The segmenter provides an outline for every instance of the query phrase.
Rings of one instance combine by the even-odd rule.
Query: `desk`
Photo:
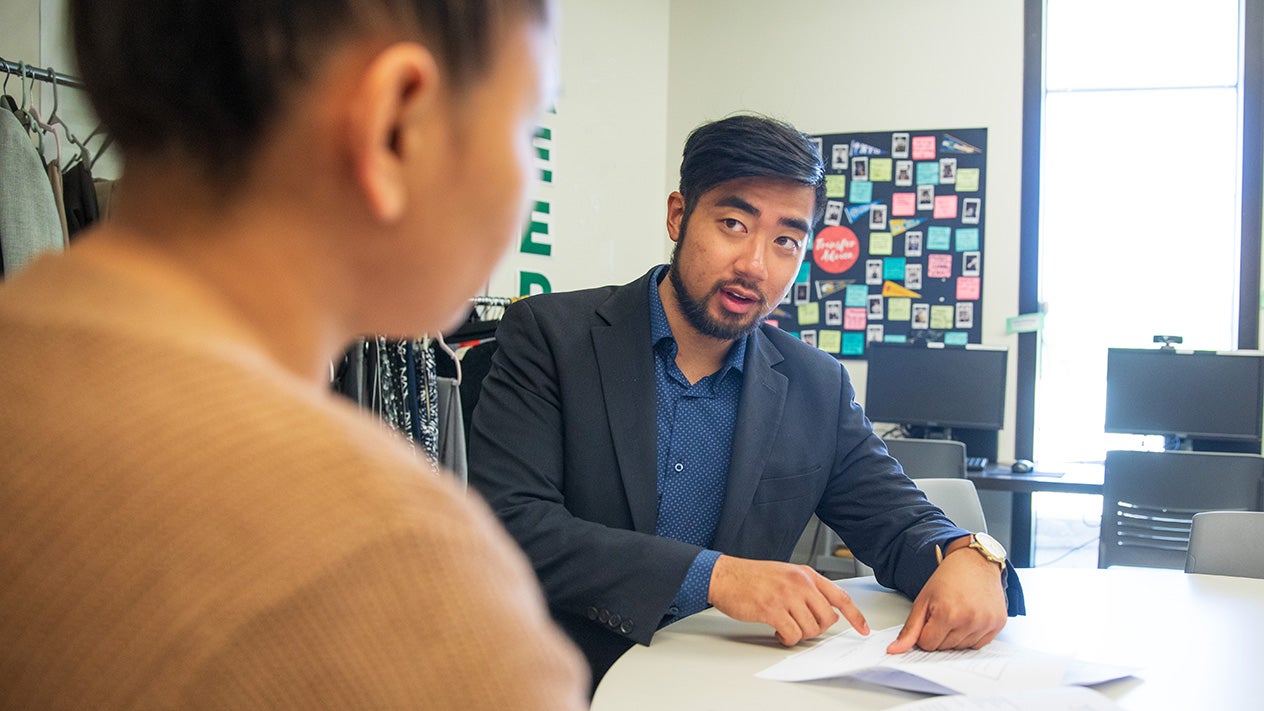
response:
[[[1101,495],[1103,486],[1103,467],[1099,464],[1074,464],[1059,472],[1059,476],[1037,470],[1029,473],[1017,474],[1011,472],[1008,466],[992,466],[981,472],[968,472],[967,476],[975,485],[977,489],[1007,491],[1012,492],[1011,534],[1009,552],[1011,562],[1015,567],[1028,568],[1034,563],[1034,522],[1031,494],[1035,492],[1051,492],[1093,494]]]
[[[1138,667],[1139,675],[1093,687],[1129,710],[1258,709],[1264,696],[1264,678],[1258,663],[1264,656],[1264,580],[1187,574],[1172,570],[1114,568],[1110,569],[1032,569],[1020,571],[1030,616],[1011,619],[999,639],[1033,648]],[[774,709],[884,709],[925,696],[847,680],[792,683],[757,679],[754,674],[814,642],[787,649],[773,641],[769,626],[734,621],[711,608],[660,630],[650,647],[636,646],[616,662],[597,690],[592,706],[593,711],[631,711],[683,709]],[[875,629],[903,623],[912,604],[901,595],[879,587],[872,577],[840,581]],[[844,629],[842,620],[831,631]]]

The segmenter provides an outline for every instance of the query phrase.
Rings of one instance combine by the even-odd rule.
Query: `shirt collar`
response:
[[[651,346],[657,349],[665,339],[669,340],[668,353],[674,357],[677,345],[662,303],[658,288],[664,278],[669,265],[661,265],[655,269],[649,282],[649,291],[651,330]],[[718,373],[721,380],[730,368],[742,372],[748,336],[737,340],[730,349],[725,362]]]

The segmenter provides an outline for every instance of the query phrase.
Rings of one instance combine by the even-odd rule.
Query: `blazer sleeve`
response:
[[[849,376],[844,368],[839,406],[838,456],[817,513],[820,519],[835,530],[859,559],[874,568],[875,576],[880,584],[900,591],[911,599],[917,596],[938,565],[935,548],[971,532],[954,525],[939,508],[931,504],[890,455],[855,399]],[[1012,616],[1026,613],[1023,593],[1016,572],[1007,562],[1003,580],[1006,590],[1008,613]]]
[[[470,484],[483,495],[530,559],[552,610],[578,616],[633,641],[647,645],[701,547],[631,530],[630,520],[623,524],[628,507],[611,451],[604,457],[585,450],[605,445],[588,442],[565,442],[569,419],[604,416],[604,404],[597,398],[564,406],[560,371],[573,381],[597,377],[594,357],[579,357],[571,350],[558,354],[558,348],[575,348],[575,329],[585,329],[582,317],[565,324],[554,313],[547,333],[527,299],[510,306],[497,331],[498,348],[481,391],[471,427],[469,468]],[[594,462],[608,462],[609,472],[586,469]],[[564,347],[560,331],[570,330]]]

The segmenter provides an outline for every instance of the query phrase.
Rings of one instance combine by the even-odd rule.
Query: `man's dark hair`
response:
[[[287,89],[305,80],[338,42],[359,32],[378,30],[384,37],[424,41],[457,88],[484,73],[495,54],[492,43],[508,22],[524,18],[548,21],[549,0],[70,0],[70,17],[79,70],[98,115],[126,155],[177,155],[191,159],[209,176],[222,183],[240,173],[281,107]]]
[[[690,134],[685,144],[680,172],[679,190],[685,200],[684,219],[685,224],[702,194],[724,182],[736,179],[753,177],[778,179],[799,183],[815,190],[814,224],[821,219],[825,208],[825,170],[821,156],[812,140],[789,124],[766,116],[742,114],[699,126]]]

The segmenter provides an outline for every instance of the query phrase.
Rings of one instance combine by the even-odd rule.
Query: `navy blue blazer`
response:
[[[532,297],[509,306],[497,333],[498,348],[474,412],[469,449],[469,482],[484,496],[532,562],[555,618],[587,654],[597,677],[633,643],[649,644],[700,547],[657,536],[656,385],[650,331],[648,289],[652,271],[631,284]],[[748,336],[743,384],[726,492],[712,550],[752,559],[787,560],[813,512],[834,529],[859,559],[874,568],[879,583],[915,597],[937,566],[934,547],[969,533],[953,525],[904,474],[858,406],[846,371],[836,359],[766,324]],[[1010,570],[1010,613],[1021,613],[1021,593]]]

